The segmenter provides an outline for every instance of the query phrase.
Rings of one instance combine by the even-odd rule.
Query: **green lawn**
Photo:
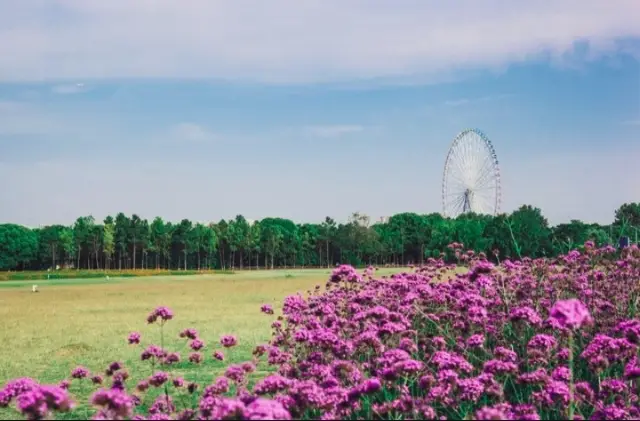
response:
[[[227,364],[250,360],[254,346],[270,339],[270,324],[275,317],[262,314],[259,306],[268,302],[278,311],[285,296],[313,289],[315,285],[324,285],[330,273],[329,269],[246,271],[230,275],[157,276],[136,278],[84,279],[41,281],[0,281],[0,387],[10,379],[18,377],[32,377],[43,383],[57,383],[68,376],[74,366],[81,365],[101,375],[109,363],[115,360],[123,362],[133,377],[127,382],[131,386],[152,373],[150,367],[139,360],[141,349],[125,344],[129,331],[140,331],[144,345],[161,343],[159,326],[146,324],[146,315],[156,307],[163,304],[174,310],[175,318],[165,326],[165,347],[171,351],[179,351],[185,361],[189,352],[185,341],[177,337],[183,328],[195,327],[206,344],[205,361],[198,369],[185,362],[179,363],[172,372],[205,385],[222,372]],[[224,333],[238,336],[239,346],[225,353],[229,360],[221,364],[210,357],[213,351],[220,348],[218,340]],[[85,384],[73,384],[70,390],[82,411],[93,388]],[[0,410],[0,419],[12,419],[14,411]],[[386,275],[403,270],[396,268],[379,270],[377,275]],[[266,367],[262,366],[253,376],[264,376]],[[40,293],[31,293],[33,283],[39,284]],[[74,416],[83,416],[81,411]]]

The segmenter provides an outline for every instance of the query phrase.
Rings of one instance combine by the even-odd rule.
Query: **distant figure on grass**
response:
[[[39,292],[38,287],[39,286],[34,284],[32,287],[32,292],[35,293]]]

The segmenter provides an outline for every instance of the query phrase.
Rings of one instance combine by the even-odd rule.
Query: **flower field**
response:
[[[232,356],[245,340],[237,331],[219,335],[215,342],[204,340],[199,327],[180,317],[180,310],[159,306],[138,316],[143,332],[136,330],[112,341],[135,350],[139,360],[126,365],[116,359],[104,367],[76,367],[54,383],[25,378],[9,381],[0,392],[0,406],[14,407],[26,417],[34,419],[51,416],[109,419],[611,419],[640,418],[638,397],[640,322],[637,316],[640,293],[640,250],[634,246],[619,252],[612,247],[598,248],[587,242],[584,247],[553,259],[506,260],[497,266],[453,243],[452,250],[467,270],[448,280],[453,266],[435,259],[411,272],[382,277],[371,267],[360,273],[348,265],[335,268],[324,289],[319,287],[305,295],[289,295],[281,305],[282,316],[272,300],[264,300],[253,308],[272,329],[271,339],[254,347],[252,356],[241,361]],[[212,363],[224,367],[216,379],[197,379],[211,371]],[[78,402],[75,391],[92,389],[88,402]],[[195,377],[184,377],[184,367],[191,367]]]

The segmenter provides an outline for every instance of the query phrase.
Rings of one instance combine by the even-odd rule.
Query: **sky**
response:
[[[455,136],[466,128],[479,128],[491,140],[499,160],[502,194],[501,211],[510,212],[525,203],[540,207],[552,225],[575,219],[609,224],[619,204],[640,200],[640,0],[554,0],[540,1],[455,0],[446,2],[423,0],[190,0],[110,0],[0,0],[0,178],[3,182],[0,221],[35,226],[57,223],[70,224],[79,216],[92,214],[98,220],[118,212],[174,220],[215,221],[241,214],[250,219],[276,216],[317,223],[329,215],[342,222],[355,210],[377,218],[401,212],[442,212],[441,190],[445,158]]]

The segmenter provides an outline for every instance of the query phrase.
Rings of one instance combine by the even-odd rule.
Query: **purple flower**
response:
[[[228,348],[233,347],[237,345],[237,340],[235,336],[229,335],[224,335],[226,336],[222,336],[220,343],[226,348]]]
[[[66,390],[56,386],[42,386],[38,385],[17,395],[17,410],[30,419],[42,419],[49,415],[52,411],[67,412],[74,406],[73,402],[70,400]]]
[[[266,313],[264,314],[273,315],[274,313],[274,311],[271,305],[267,304],[265,304],[261,306],[261,312]]]
[[[219,361],[224,361],[224,356],[223,352],[219,351],[215,351],[213,354],[213,358]]]
[[[625,367],[624,372],[624,377],[628,379],[636,379],[640,377],[640,366],[637,365],[637,359],[634,358],[634,359],[629,362]]]
[[[178,363],[180,360],[180,354],[175,352],[167,355],[165,359],[165,363],[170,365],[173,364]]]
[[[582,302],[576,299],[571,299],[567,300],[562,300],[556,302],[550,311],[550,318],[556,321],[561,326],[565,328],[574,329],[580,328],[583,325],[592,323],[593,321],[589,312]]]
[[[554,337],[549,335],[543,334],[537,334],[530,340],[527,346],[529,350],[533,349],[540,350],[544,352],[548,352],[549,351],[556,346],[556,341]]]
[[[137,384],[136,389],[141,392],[144,392],[149,389],[150,386],[148,381],[144,380],[142,381],[141,381]]]
[[[72,370],[71,377],[75,379],[80,379],[85,378],[89,376],[89,370],[81,366],[77,366],[73,371]]]
[[[241,401],[233,399],[223,398],[205,397],[200,401],[199,408],[201,416],[205,419],[242,419],[245,415],[245,406]]]
[[[202,354],[197,352],[196,352],[189,354],[189,360],[190,362],[195,364],[199,364],[202,362],[203,358]]]
[[[180,421],[187,421],[195,419],[196,413],[194,410],[190,409],[185,409],[178,414],[176,419]]]
[[[206,387],[202,397],[215,396],[221,395],[229,391],[229,380],[225,377],[218,377],[213,384]]]
[[[172,384],[173,382],[174,387],[179,388],[183,387],[184,385],[184,379],[180,377],[173,379]]]
[[[568,367],[558,366],[560,367],[555,368],[552,374],[552,376],[553,380],[562,381],[568,382],[570,378],[570,371]]]
[[[107,376],[111,376],[116,372],[122,368],[122,363],[116,361],[111,363],[105,372]]]
[[[288,379],[277,374],[268,376],[261,380],[255,385],[254,389],[254,393],[258,395],[273,394],[282,391],[286,390],[291,384],[291,380]]]
[[[122,420],[131,417],[134,405],[133,399],[124,392],[117,390],[107,390],[101,389],[93,395],[91,400],[92,404],[101,407],[104,415],[107,419]]]
[[[205,344],[204,342],[198,339],[194,339],[190,344],[191,349],[195,351],[198,351],[204,348]]]
[[[291,420],[291,414],[283,406],[280,402],[259,398],[258,398],[246,406],[245,413],[246,420]]]
[[[140,333],[136,332],[133,332],[129,334],[128,339],[128,343],[131,344],[139,344],[141,339],[141,337]]]
[[[474,334],[467,339],[467,346],[471,348],[480,348],[484,345],[485,339],[484,335],[480,334]]]
[[[198,334],[197,330],[190,328],[184,330],[179,334],[180,338],[187,338],[193,340],[194,340],[198,338]]]
[[[152,358],[161,359],[167,356],[167,352],[163,350],[159,347],[155,345],[151,345],[141,353],[141,360],[146,361],[144,360],[148,360]]]
[[[330,282],[337,283],[343,281],[351,283],[357,283],[362,281],[362,278],[354,267],[350,265],[341,265],[332,271],[332,274],[330,278]]]
[[[235,381],[237,383],[242,383],[244,380],[245,376],[245,372],[241,366],[237,365],[230,365],[225,372],[225,376],[231,380]]]
[[[168,381],[169,377],[167,373],[159,371],[159,372],[154,373],[149,379],[149,383],[151,386],[158,387],[162,386],[162,385]]]
[[[414,360],[404,360],[398,362],[394,364],[393,368],[396,373],[405,375],[414,374],[420,371],[424,368],[424,364],[422,362]]]
[[[542,324],[542,320],[538,313],[534,309],[525,306],[512,309],[509,315],[509,319],[513,322],[524,321],[534,326],[538,326]]]
[[[102,376],[96,375],[92,377],[91,380],[93,384],[101,384],[103,383],[103,379]]]
[[[171,398],[171,397],[160,395],[154,402],[149,409],[149,413],[153,415],[160,414],[169,414],[175,412],[176,408]]]
[[[147,318],[147,323],[151,324],[156,322],[159,317],[163,323],[170,320],[173,318],[173,312],[167,307],[162,306],[157,308],[152,312],[151,312]]]

